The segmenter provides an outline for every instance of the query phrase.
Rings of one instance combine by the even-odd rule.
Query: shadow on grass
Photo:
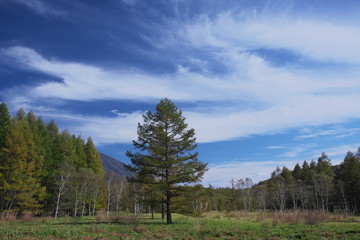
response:
[[[117,217],[117,218],[100,221],[92,220],[75,220],[77,219],[71,220],[67,219],[67,220],[59,222],[51,223],[51,225],[57,226],[66,225],[78,225],[76,226],[85,225],[121,225],[126,226],[143,225],[147,225],[151,226],[158,225],[167,225],[165,220],[159,219],[139,218],[125,218],[121,217],[121,218]],[[164,222],[159,222],[159,221],[163,221]]]

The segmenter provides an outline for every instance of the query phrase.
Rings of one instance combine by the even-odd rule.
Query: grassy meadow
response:
[[[325,214],[317,212],[298,212],[282,214],[278,213],[252,213],[248,215],[242,212],[221,213],[213,212],[197,218],[174,214],[174,225],[166,225],[164,220],[157,214],[153,220],[145,213],[140,219],[128,214],[113,215],[107,220],[103,214],[96,217],[63,218],[55,219],[49,217],[41,218],[33,218],[27,215],[21,219],[8,218],[0,221],[0,239],[21,239],[25,240],[40,239],[78,239],[82,240],[101,239],[220,239],[267,239],[271,240],[290,239],[360,239],[360,217]]]

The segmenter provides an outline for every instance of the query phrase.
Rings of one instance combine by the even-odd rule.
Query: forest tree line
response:
[[[196,191],[189,195],[193,212],[199,214],[206,211],[233,211],[242,210],[247,212],[254,211],[278,211],[283,212],[298,209],[334,212],[352,214],[360,214],[360,148],[356,153],[348,152],[340,165],[333,166],[328,156],[324,153],[315,161],[304,161],[302,165],[298,164],[291,170],[285,167],[281,168],[277,167],[271,174],[271,177],[267,180],[254,184],[251,178],[241,178],[236,180],[232,179],[229,183],[230,187],[224,188],[214,188],[210,186],[206,188],[200,185],[196,186]]]
[[[32,112],[26,113],[22,108],[11,118],[5,103],[1,103],[0,109],[0,211],[4,214],[30,212],[34,214],[50,214],[57,217],[66,215],[73,216],[94,215],[100,210],[106,211],[107,215],[114,211],[130,211],[136,214],[159,212],[165,213],[164,197],[162,192],[153,187],[128,181],[125,177],[116,175],[112,172],[104,172],[99,154],[91,138],[85,140],[65,130],[60,132],[58,127],[53,120],[46,124],[41,117],[36,117]],[[360,149],[356,153],[348,152],[341,164],[333,166],[330,160],[324,152],[316,161],[304,161],[302,165],[298,164],[291,170],[285,167],[275,169],[268,180],[254,184],[250,178],[244,178],[234,179],[229,182],[229,187],[215,188],[211,186],[205,187],[199,184],[182,185],[178,195],[174,196],[173,211],[186,214],[199,215],[207,211],[232,211],[243,210],[248,212],[253,211],[286,211],[299,208],[304,209],[327,211],[333,211],[358,214],[360,210]]]
[[[305,161],[301,164],[296,164],[292,171],[286,167],[282,168],[278,167],[271,173],[271,177],[267,180],[255,184],[250,178],[245,178],[233,179],[229,181],[229,187],[216,188],[210,185],[205,187],[200,184],[186,186],[182,186],[181,194],[174,197],[174,212],[199,216],[204,212],[213,211],[244,211],[248,212],[255,211],[292,211],[298,209],[351,214],[360,214],[360,148],[356,153],[348,152],[342,162],[338,165],[332,165],[331,161],[325,153],[322,153],[316,161],[311,160],[310,162]],[[132,183],[126,185],[125,192],[130,193],[132,197],[123,196],[124,199],[128,199],[138,206],[135,208],[128,208],[139,212],[137,213],[150,212],[163,212],[164,208],[162,204],[162,194],[155,188],[148,187],[144,184],[136,186]],[[130,191],[126,190],[128,188],[134,188]]]
[[[81,192],[90,191],[91,186],[78,186],[81,182],[95,183],[104,177],[104,172],[99,154],[91,138],[86,141],[79,136],[72,135],[67,129],[61,132],[53,120],[46,125],[41,117],[36,117],[33,112],[26,113],[22,108],[11,118],[6,104],[2,103],[0,107],[0,211],[5,214],[10,213],[20,214],[25,211],[35,213],[52,212],[59,206],[64,188],[62,184],[66,183],[72,187],[67,192],[67,203],[72,205],[72,209],[76,216],[78,211],[84,212],[86,207],[87,212],[95,208],[99,196],[92,196],[93,204],[90,208],[90,200],[84,198],[79,189],[81,187]],[[61,174],[67,172],[66,176]]]

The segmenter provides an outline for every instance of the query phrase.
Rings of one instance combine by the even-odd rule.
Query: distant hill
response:
[[[100,153],[100,156],[102,161],[103,167],[106,173],[107,172],[112,171],[118,175],[123,176],[130,177],[134,174],[132,172],[128,171],[125,167],[124,163],[112,157],[102,153]]]

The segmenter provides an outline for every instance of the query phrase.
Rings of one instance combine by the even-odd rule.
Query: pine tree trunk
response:
[[[172,223],[171,209],[170,207],[171,195],[170,191],[167,191],[166,207],[166,214],[167,220],[167,224],[172,224],[173,222]]]
[[[165,219],[165,213],[164,202],[162,201],[164,201],[162,198],[161,209],[162,215],[162,219]]]

